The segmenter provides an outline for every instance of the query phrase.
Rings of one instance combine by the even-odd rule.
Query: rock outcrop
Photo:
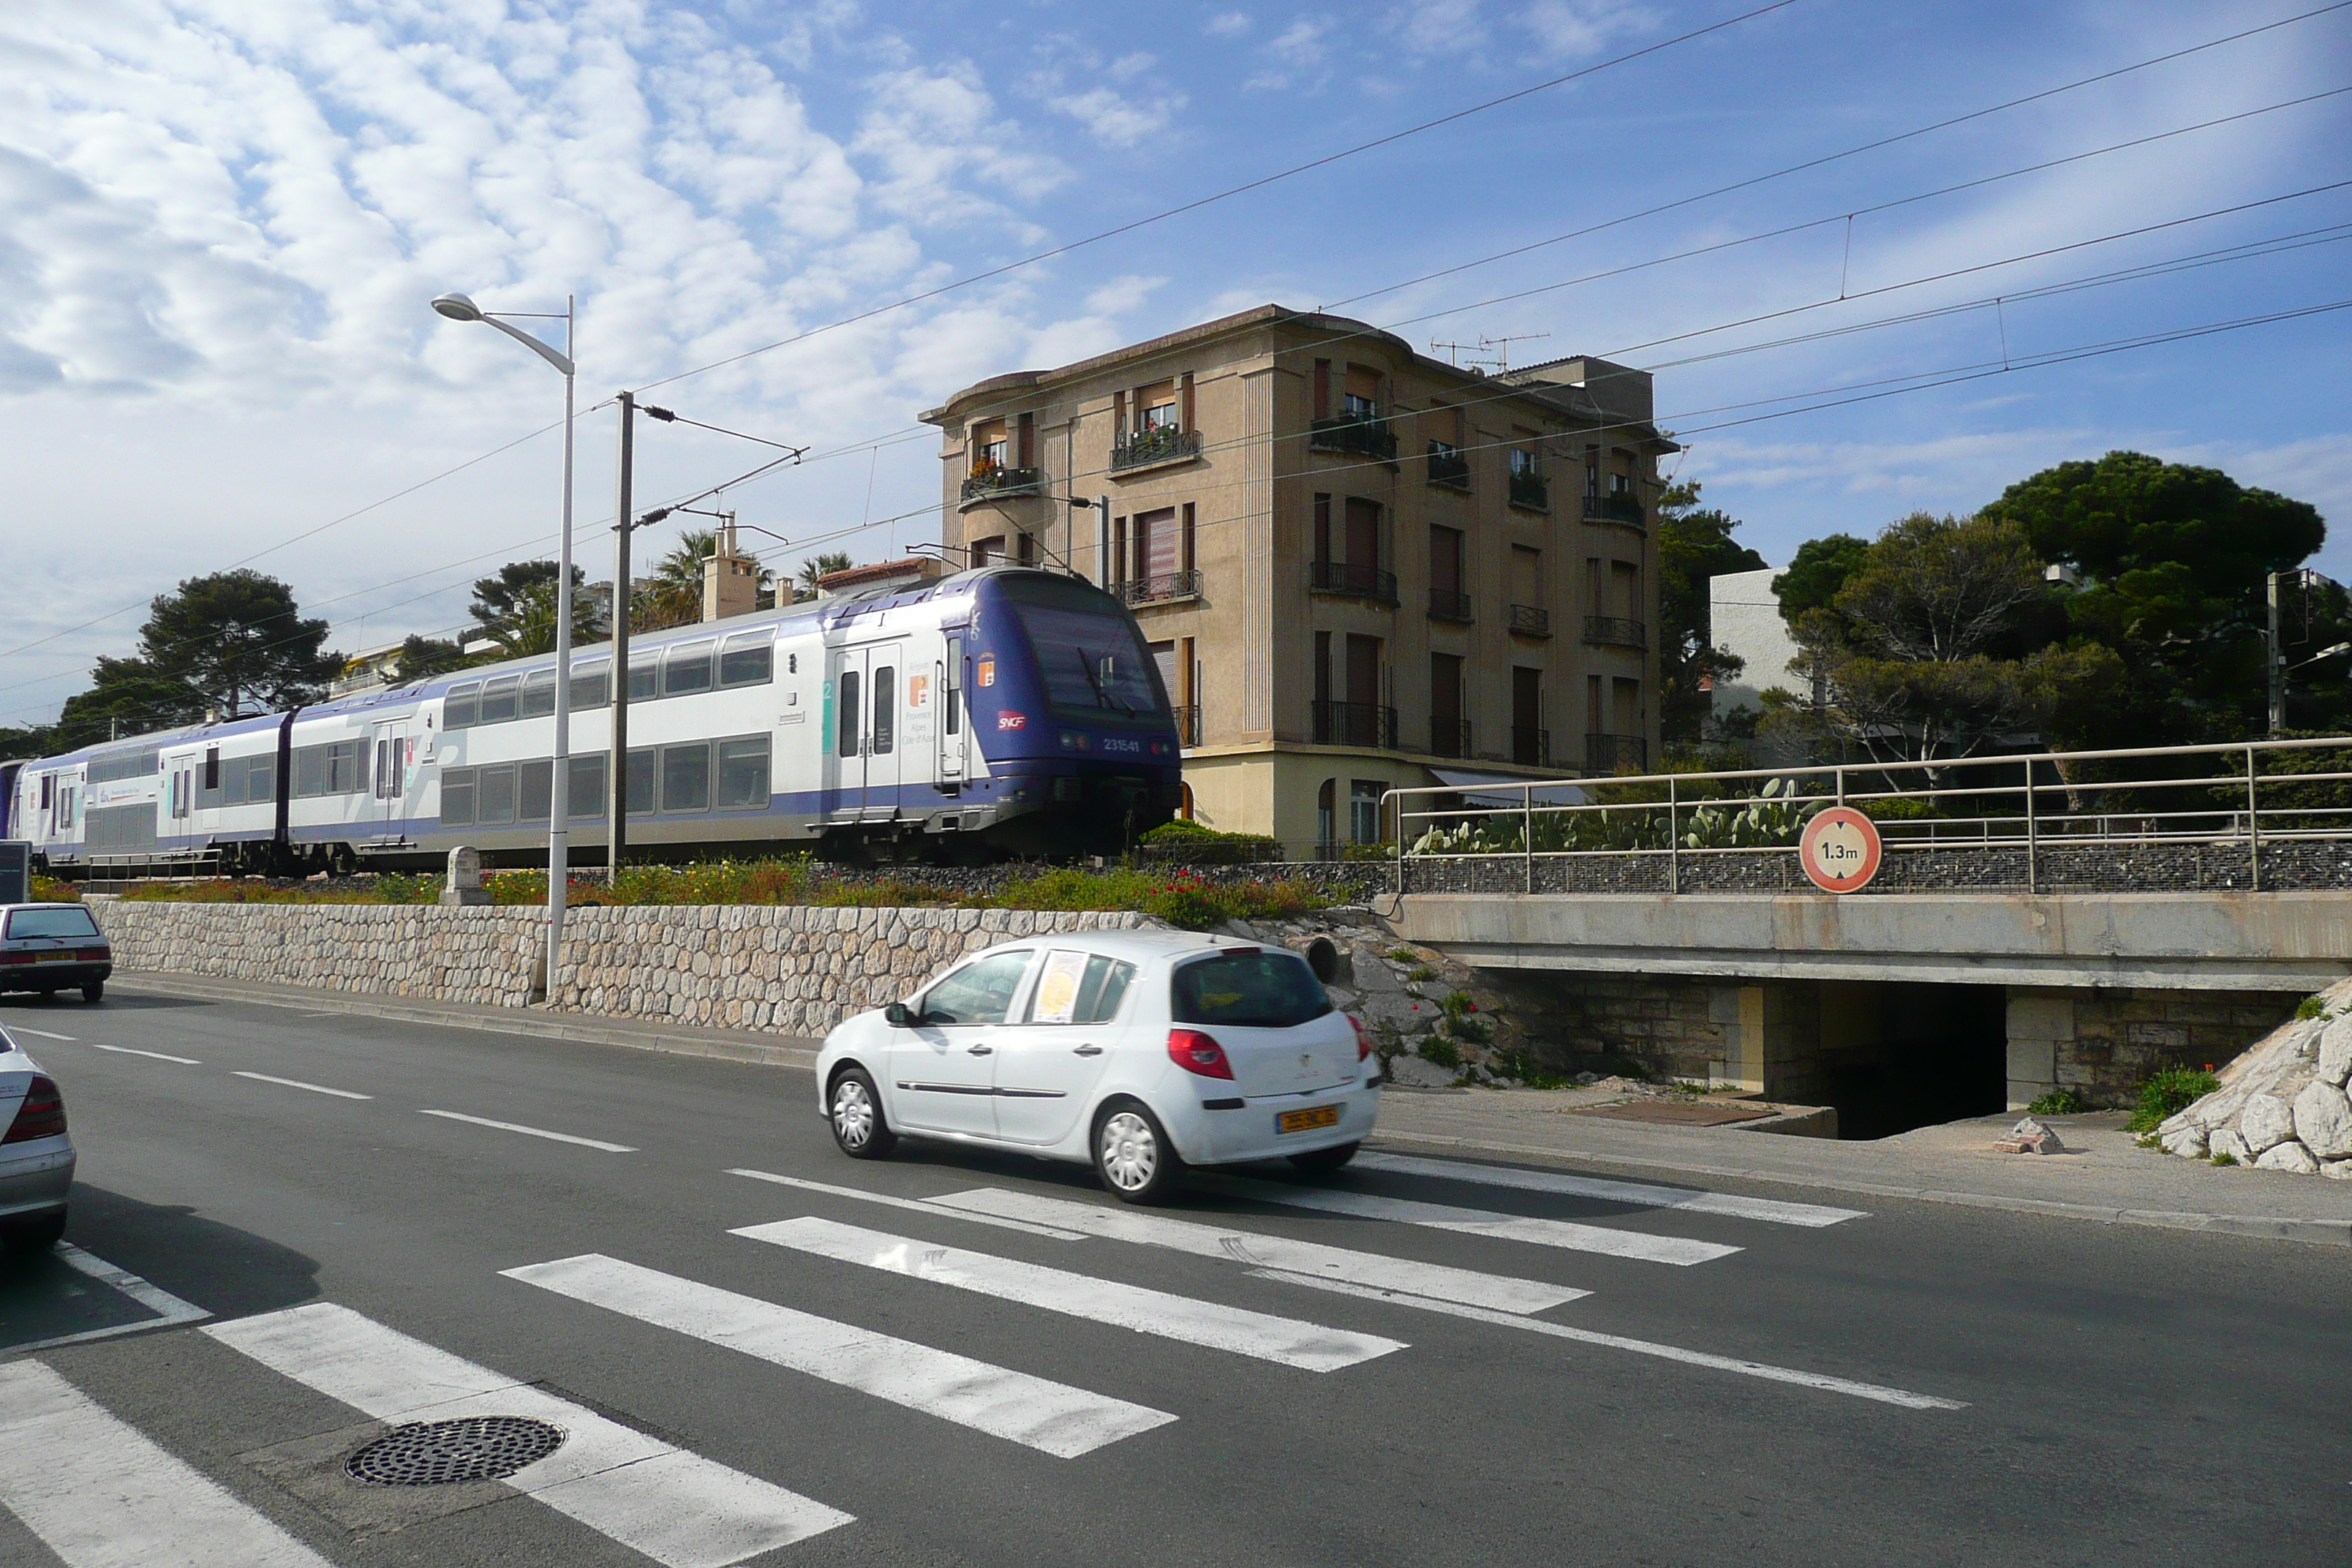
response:
[[[2220,1088],[2161,1123],[2156,1134],[2166,1151],[2188,1158],[2231,1160],[2264,1169],[2352,1180],[2352,1100],[2346,1089],[2352,1073],[2352,981],[2343,981],[2319,994],[2324,1016],[2285,1023],[2220,1071]]]

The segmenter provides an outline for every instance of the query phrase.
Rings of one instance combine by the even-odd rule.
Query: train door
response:
[[[966,723],[963,709],[962,637],[951,636],[946,639],[946,658],[937,672],[938,714],[935,728],[937,738],[937,777],[945,793],[957,793],[964,775]]]
[[[863,814],[866,773],[865,739],[866,649],[839,649],[829,652],[823,715],[826,727],[821,808],[827,820],[855,821]]]
[[[371,785],[371,802],[374,819],[370,825],[373,836],[389,841],[404,839],[407,817],[410,743],[406,721],[378,722],[374,727],[374,764]]]
[[[177,850],[190,848],[202,753],[192,752],[165,758],[162,766],[167,781],[163,803],[163,819],[159,836],[159,846]]]

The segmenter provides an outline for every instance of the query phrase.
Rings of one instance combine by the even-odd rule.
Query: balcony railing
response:
[[[1368,702],[1317,701],[1311,704],[1315,742],[1319,744],[1346,745],[1391,750],[1396,749],[1397,717],[1395,709]]]
[[[1180,747],[1189,749],[1201,745],[1201,708],[1197,705],[1177,706],[1172,710]]]
[[[1399,445],[1385,418],[1375,416],[1344,416],[1313,420],[1310,428],[1310,448],[1369,457],[1391,462],[1395,458]]]
[[[1582,515],[1586,520],[1621,523],[1639,528],[1645,526],[1646,520],[1643,507],[1630,495],[1588,495],[1582,499]]]
[[[1043,494],[1045,476],[1037,467],[1002,467],[975,471],[964,480],[961,488],[961,500],[965,503],[1009,497]]]
[[[1451,758],[1465,758],[1472,755],[1471,726],[1469,721],[1433,716],[1430,722],[1430,752],[1433,755]]]
[[[1428,596],[1428,615],[1433,619],[1467,623],[1474,620],[1471,597],[1468,594],[1432,587]]]
[[[1542,607],[1514,604],[1509,606],[1510,614],[1509,628],[1513,633],[1531,637],[1549,637],[1551,634],[1548,610]]]
[[[1201,592],[1201,574],[1196,570],[1156,574],[1119,582],[1116,586],[1117,596],[1129,605],[1140,605],[1198,597]]]
[[[1637,649],[1646,649],[1645,626],[1639,621],[1618,617],[1589,616],[1584,618],[1582,641],[1590,645],[1620,647]]]
[[[1468,459],[1459,449],[1447,444],[1433,440],[1429,443],[1426,459],[1426,483],[1466,491],[1470,486],[1470,467]]]
[[[1647,767],[1646,742],[1643,736],[1598,733],[1587,733],[1585,772],[1591,774],[1609,775],[1643,773]]]
[[[1199,432],[1180,429],[1170,426],[1139,431],[1127,439],[1113,445],[1108,466],[1111,472],[1199,458],[1202,445]]]
[[[1393,606],[1399,604],[1395,574],[1371,566],[1349,563],[1317,561],[1310,563],[1310,587],[1315,592],[1366,597]]]
[[[1549,735],[1548,730],[1516,726],[1511,730],[1512,742],[1511,761],[1516,764],[1546,768],[1550,765]]]
[[[1526,509],[1541,510],[1549,510],[1549,486],[1542,475],[1532,469],[1517,469],[1510,474],[1508,481],[1508,500],[1511,505]]]

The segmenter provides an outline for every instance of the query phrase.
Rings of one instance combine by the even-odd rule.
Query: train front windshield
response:
[[[1055,713],[1065,721],[1093,721],[1128,719],[1167,722],[1171,713],[1156,668],[1132,619],[1106,595],[1086,584],[1063,579],[1023,576],[1005,580],[1001,590],[1028,638]]]

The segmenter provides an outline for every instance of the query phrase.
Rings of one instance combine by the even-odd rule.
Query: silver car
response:
[[[111,946],[87,908],[78,903],[35,903],[0,906],[0,991],[32,991],[46,996],[63,989],[79,989],[87,1002],[98,1003],[112,967]]]
[[[47,1251],[63,1235],[77,1156],[67,1132],[66,1111],[59,1086],[0,1027],[0,1245],[9,1253]]]

